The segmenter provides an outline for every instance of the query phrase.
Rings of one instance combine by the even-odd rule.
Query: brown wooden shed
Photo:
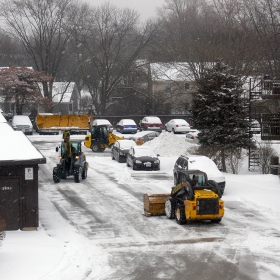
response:
[[[38,176],[39,164],[46,164],[46,158],[35,148],[27,137],[21,131],[13,131],[9,125],[2,122],[0,117],[0,216],[5,219],[7,225],[6,230],[36,230],[39,224],[38,188]]]

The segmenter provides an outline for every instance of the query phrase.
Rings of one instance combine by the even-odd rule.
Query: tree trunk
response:
[[[226,167],[226,166],[225,151],[223,147],[221,150],[221,154],[222,166],[223,172],[227,172]]]

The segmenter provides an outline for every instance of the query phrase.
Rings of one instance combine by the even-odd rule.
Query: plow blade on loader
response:
[[[154,215],[165,215],[165,203],[170,196],[170,194],[153,194],[151,195],[145,194],[143,195],[144,209],[144,215],[148,217]]]

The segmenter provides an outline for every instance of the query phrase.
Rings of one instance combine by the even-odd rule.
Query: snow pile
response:
[[[160,134],[160,135],[152,140],[145,143],[144,145],[147,145],[153,148],[155,152],[161,156],[179,156],[183,154],[186,154],[187,149],[188,149],[194,145],[185,141],[185,135],[182,135],[182,137],[179,137],[171,133],[164,131]]]
[[[131,174],[128,168],[126,166],[123,170],[123,172],[117,172],[115,173],[115,177],[118,183],[121,184],[127,184],[129,182],[135,181],[131,176]]]

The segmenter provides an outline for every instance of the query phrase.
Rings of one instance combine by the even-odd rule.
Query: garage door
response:
[[[20,227],[20,213],[19,196],[20,198],[19,189],[20,183],[19,179],[15,179],[1,178],[0,181],[0,216],[4,218],[6,220],[7,226],[7,230],[18,230]]]

